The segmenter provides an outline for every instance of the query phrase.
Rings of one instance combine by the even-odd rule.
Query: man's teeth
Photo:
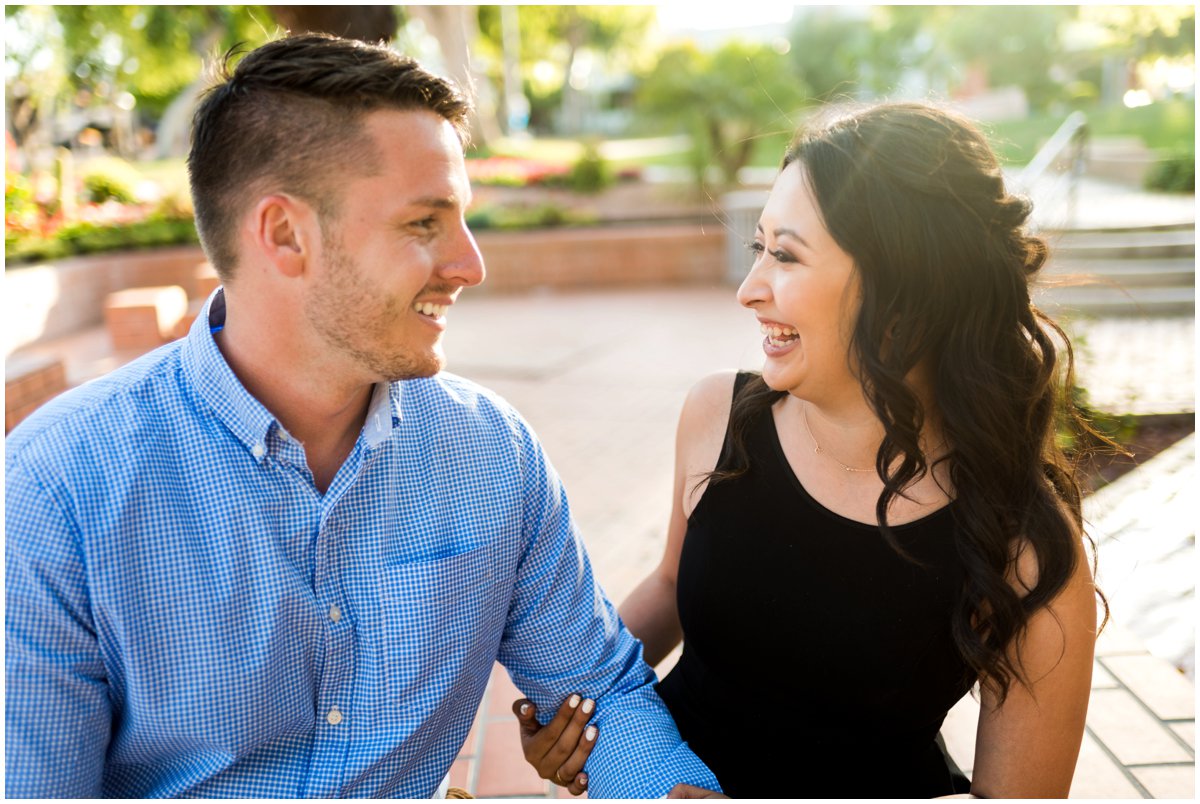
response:
[[[421,314],[437,318],[444,316],[448,308],[448,305],[436,305],[429,303],[415,303],[412,309]]]

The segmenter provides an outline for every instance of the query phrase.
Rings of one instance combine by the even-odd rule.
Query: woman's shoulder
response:
[[[742,373],[732,369],[713,372],[696,382],[689,391],[684,404],[681,426],[685,423],[693,427],[706,428],[717,423],[723,428],[728,419],[732,404],[735,385]]]
[[[724,442],[733,401],[735,382],[740,374],[736,370],[714,372],[706,376],[693,385],[684,404],[680,418],[677,436],[677,462],[682,469],[685,477],[694,480],[704,476],[716,467]]]

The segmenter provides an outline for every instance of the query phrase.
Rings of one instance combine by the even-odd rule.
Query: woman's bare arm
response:
[[[681,642],[682,636],[676,599],[676,590],[679,562],[690,513],[703,492],[705,474],[715,468],[726,428],[731,402],[734,372],[721,372],[704,378],[692,388],[684,404],[677,429],[672,507],[667,532],[667,543],[662,560],[620,605],[619,612],[630,631],[643,642],[645,661],[652,666],[657,665]]]
[[[1075,572],[1056,598],[1030,618],[1026,632],[1010,650],[1016,667],[1024,669],[1028,687],[1014,681],[1002,706],[985,687],[981,697],[972,793],[989,798],[1067,797],[1083,736],[1090,690],[1097,623],[1095,587],[1081,539]],[[1015,582],[1019,591],[1032,586],[1037,574],[1036,555],[1026,546],[1018,557]]]

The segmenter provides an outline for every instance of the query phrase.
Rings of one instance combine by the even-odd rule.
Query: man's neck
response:
[[[323,494],[350,453],[362,429],[375,385],[361,378],[346,378],[311,357],[320,350],[309,348],[270,321],[231,315],[227,312],[226,325],[214,336],[217,346],[233,372],[246,389],[275,417],[290,436],[302,444],[317,489]]]

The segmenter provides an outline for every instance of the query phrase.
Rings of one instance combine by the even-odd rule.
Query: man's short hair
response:
[[[363,116],[378,109],[431,110],[451,123],[465,146],[470,102],[454,84],[421,68],[415,61],[383,47],[321,34],[307,34],[275,40],[249,53],[230,71],[235,52],[227,53],[219,68],[218,82],[207,91],[195,112],[188,166],[197,230],[208,258],[224,281],[231,279],[237,264],[236,226],[242,215],[265,192],[286,192],[313,204],[322,216],[337,216],[338,179],[378,169],[379,157],[363,125]]]

